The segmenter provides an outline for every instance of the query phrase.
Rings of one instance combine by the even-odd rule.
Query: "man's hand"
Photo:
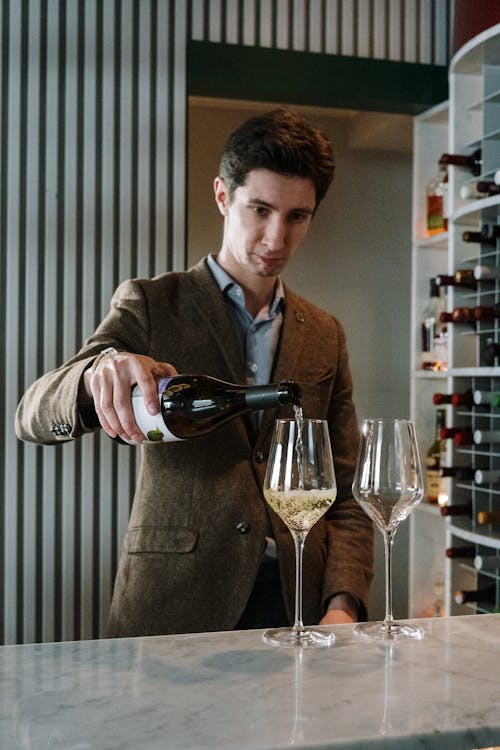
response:
[[[158,413],[159,405],[156,379],[178,374],[173,365],[157,361],[147,356],[121,352],[111,356],[104,356],[98,363],[95,369],[91,368],[84,373],[84,385],[87,395],[93,399],[97,415],[104,431],[112,438],[119,437],[128,442],[141,443],[146,439],[136,423],[131,402],[131,390],[137,384],[143,395],[148,411],[152,414]]]
[[[357,622],[358,605],[354,597],[347,593],[341,592],[333,596],[330,600],[327,611],[319,623],[326,625],[332,624],[353,623]]]
[[[352,618],[348,613],[341,609],[332,609],[328,610],[320,622],[321,625],[344,624],[355,623],[356,619]]]

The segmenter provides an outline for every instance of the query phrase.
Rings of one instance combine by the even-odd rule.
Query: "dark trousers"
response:
[[[278,561],[262,562],[247,605],[235,629],[239,630],[286,626],[290,624],[286,611],[282,595]]]

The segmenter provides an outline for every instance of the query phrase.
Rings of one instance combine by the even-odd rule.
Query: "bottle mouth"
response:
[[[283,391],[287,394],[288,398],[293,404],[297,406],[301,406],[302,392],[300,386],[296,382],[292,381],[286,381],[280,384],[280,392]]]

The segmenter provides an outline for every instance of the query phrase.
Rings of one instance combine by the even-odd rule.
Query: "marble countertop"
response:
[[[0,647],[0,750],[265,750],[291,748],[341,748],[361,750],[368,748],[467,750],[500,745],[500,614],[421,620],[426,632],[422,641],[383,643],[368,642],[353,635],[351,625],[335,626],[336,643],[329,648],[313,649],[276,648],[263,643],[260,631],[248,631]]]

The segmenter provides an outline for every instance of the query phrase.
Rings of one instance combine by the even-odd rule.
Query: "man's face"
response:
[[[229,267],[261,277],[274,277],[280,274],[297,249],[308,229],[316,206],[315,188],[312,179],[284,175],[264,169],[257,169],[250,172],[244,185],[237,188],[231,197],[222,178],[216,178],[214,185],[216,202],[225,219],[224,239],[221,253]]]

